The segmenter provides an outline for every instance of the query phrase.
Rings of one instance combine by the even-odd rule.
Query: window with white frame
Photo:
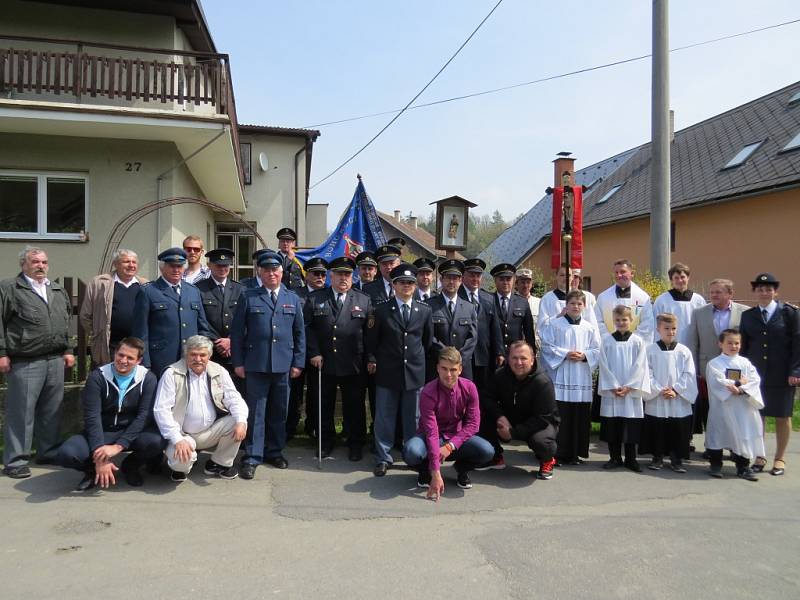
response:
[[[0,170],[0,238],[30,238],[76,240],[84,240],[87,227],[88,205],[88,175],[79,173],[18,171]]]

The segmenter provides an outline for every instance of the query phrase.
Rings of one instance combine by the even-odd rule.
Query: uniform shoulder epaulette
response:
[[[429,306],[426,302],[418,300],[414,298],[413,300],[413,304],[423,305],[424,306],[429,307]]]
[[[784,305],[795,311],[796,311],[800,310],[800,308],[797,306],[793,304],[786,302],[784,302]]]
[[[359,294],[366,297],[369,297],[369,295],[357,288],[353,287],[349,290],[352,292],[356,294]]]

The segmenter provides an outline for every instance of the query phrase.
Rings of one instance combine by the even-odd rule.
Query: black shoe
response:
[[[148,474],[153,475],[159,475],[162,473],[164,460],[163,454],[155,458],[148,461],[146,464],[145,468]]]
[[[641,473],[642,469],[640,465],[637,460],[633,459],[626,459],[624,462],[624,466],[630,470],[637,473]]]
[[[570,466],[579,466],[585,464],[585,461],[579,457],[575,457],[565,464],[569,465]]]
[[[649,464],[648,465],[648,469],[653,470],[660,470],[663,468],[664,462],[663,464],[663,459],[659,458],[653,458]]]
[[[720,466],[716,466],[712,465],[709,471],[709,475],[714,478],[722,479],[723,477],[721,464]]]
[[[130,466],[126,467],[123,460],[122,470],[126,481],[129,486],[134,487],[141,487],[144,482],[143,477],[139,470],[138,466],[134,467]]]
[[[467,471],[463,471],[458,473],[457,480],[457,484],[459,488],[466,489],[471,489],[472,485],[471,480]]]
[[[381,461],[374,466],[373,473],[376,477],[381,477],[385,476],[387,472],[389,467],[388,463]]]
[[[278,469],[287,469],[289,465],[288,461],[282,456],[276,456],[278,457],[265,458],[263,462],[272,466]]]
[[[7,476],[14,479],[23,479],[27,478],[31,476],[31,472],[29,467],[24,465],[17,467],[5,467],[2,472]]]
[[[737,470],[737,477],[750,481],[754,482],[758,481],[758,477],[756,475],[750,467],[745,467],[745,468]]]
[[[75,488],[75,491],[82,492],[89,491],[96,487],[95,480],[95,472],[85,473],[83,478],[78,484]]]
[[[239,470],[239,474],[242,479],[248,480],[252,480],[254,477],[257,465],[250,463],[242,463]]]
[[[221,471],[218,474],[219,477],[223,479],[230,480],[234,479],[238,477],[238,470],[234,463],[229,467],[223,467]]]
[[[331,456],[333,452],[333,446],[329,446],[323,445],[322,450],[321,448],[322,453],[321,458],[324,459],[331,457]],[[319,451],[319,449],[316,450],[318,451],[314,453],[318,455]]]
[[[219,476],[222,471],[227,468],[220,465],[209,458],[206,462],[204,468],[204,474],[211,476]]]
[[[670,463],[670,467],[673,472],[682,474],[687,472],[687,470],[680,461],[674,461]]]
[[[176,483],[181,483],[187,481],[187,474],[183,472],[180,472],[172,470],[171,473],[171,480]]]
[[[429,488],[432,477],[430,471],[426,469],[422,471],[418,474],[417,483],[417,487],[424,488]]]
[[[618,468],[622,466],[624,462],[620,459],[612,458],[602,465],[602,469],[610,470]]]
[[[348,459],[353,462],[357,462],[361,460],[363,456],[363,452],[361,446],[350,446],[348,454]]]

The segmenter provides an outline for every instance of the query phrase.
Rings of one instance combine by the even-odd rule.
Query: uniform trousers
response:
[[[246,375],[247,394],[246,399],[249,411],[248,420],[248,431],[245,443],[244,463],[258,465],[266,458],[277,458],[282,456],[282,451],[286,443],[286,425],[289,390],[289,373],[267,373],[248,371]]]
[[[94,468],[94,462],[92,458],[92,451],[89,446],[87,437],[82,433],[71,437],[59,447],[55,462],[60,466],[86,472],[92,472]],[[144,463],[158,457],[167,443],[156,429],[146,429],[140,432],[128,448],[129,454],[124,461],[125,467],[135,469]],[[104,444],[109,445],[113,444],[124,434],[124,430],[118,431],[103,431]]]
[[[233,440],[233,436],[236,420],[231,414],[218,419],[209,427],[202,431],[194,433],[184,433],[183,440],[188,442],[192,447],[191,458],[187,461],[178,461],[175,456],[175,445],[170,442],[165,451],[169,468],[178,472],[189,473],[197,458],[197,450],[215,448],[211,458],[213,462],[224,467],[232,466],[238,452],[241,442]]]
[[[364,401],[364,377],[360,375],[337,376],[322,374],[322,447],[333,447],[335,436],[335,426],[334,419],[337,388],[341,389],[342,397],[343,429],[346,433],[348,446],[359,447],[364,444],[366,433],[366,413]],[[313,405],[309,397],[307,410],[318,411],[318,398],[314,397]]]
[[[392,465],[393,460],[390,451],[394,444],[397,414],[401,413],[403,428],[403,442],[406,442],[415,434],[419,417],[419,399],[421,388],[405,391],[396,390],[376,385],[376,413],[374,427],[375,450],[377,462],[385,462]]]
[[[64,361],[61,355],[29,359],[25,358],[11,358],[11,371],[6,375],[7,389],[4,431],[4,441],[3,462],[7,468],[21,467],[28,463],[35,438],[37,443],[37,452],[40,459],[53,460],[60,441],[61,408],[64,390]]]

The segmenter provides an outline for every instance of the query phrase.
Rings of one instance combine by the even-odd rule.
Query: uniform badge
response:
[[[368,328],[373,328],[375,324],[375,319],[374,315],[370,315],[368,318],[367,324]]]

